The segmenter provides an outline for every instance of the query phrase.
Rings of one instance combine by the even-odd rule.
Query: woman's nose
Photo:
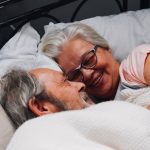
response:
[[[86,69],[82,68],[81,71],[84,77],[84,81],[85,83],[89,80],[90,80],[91,77],[94,71],[93,69]]]

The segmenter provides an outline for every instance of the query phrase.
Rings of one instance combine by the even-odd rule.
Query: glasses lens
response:
[[[94,52],[95,51],[92,51],[90,52],[85,55],[84,56],[82,59],[82,66],[88,69],[89,67],[89,69],[94,67],[95,66],[97,62],[97,58]]]
[[[77,69],[75,70],[74,70],[68,73],[67,78],[69,81],[74,81],[79,82],[83,80],[83,76],[82,72],[78,69]]]

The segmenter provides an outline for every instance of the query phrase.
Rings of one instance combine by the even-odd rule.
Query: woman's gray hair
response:
[[[12,71],[3,76],[0,81],[0,101],[3,107],[10,117],[16,126],[17,127],[27,120],[32,118],[36,116],[29,110],[28,105],[28,100],[36,95],[37,95],[42,92],[43,89],[42,88],[35,77],[32,74],[22,70],[12,70]]]
[[[109,46],[106,40],[97,33],[94,29],[87,25],[82,23],[74,23],[72,24],[67,26],[66,28],[62,29],[58,29],[53,31],[46,35],[42,42],[42,50],[48,57],[53,58],[56,60],[57,60],[57,57],[63,48],[64,44],[71,40],[80,38],[88,42],[93,44],[94,45],[99,45],[103,47],[109,48]]]

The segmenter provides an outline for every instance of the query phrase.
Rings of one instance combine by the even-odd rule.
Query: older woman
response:
[[[59,30],[49,34],[44,40],[43,49],[44,53],[50,57],[54,58],[65,71],[67,75],[69,80],[74,81],[83,81],[86,85],[86,90],[88,93],[90,95],[97,98],[102,101],[112,99],[114,99],[117,89],[119,82],[119,64],[116,59],[113,58],[111,51],[108,44],[106,40],[97,34],[93,29],[88,26],[83,24],[78,23],[69,26],[63,30]]]
[[[74,81],[81,81],[85,83],[88,94],[98,99],[98,101],[103,101],[107,100],[114,99],[116,95],[117,89],[120,90],[120,85],[118,89],[120,75],[122,79],[121,89],[128,88],[126,87],[134,88],[131,86],[133,82],[138,82],[132,77],[136,76],[140,80],[144,79],[144,85],[142,81],[138,83],[137,89],[145,86],[150,85],[150,72],[148,68],[150,62],[150,58],[149,54],[150,50],[150,45],[146,46],[142,46],[142,48],[137,48],[141,50],[135,50],[135,52],[132,56],[132,60],[128,58],[121,66],[120,72],[119,76],[119,68],[120,64],[113,56],[110,48],[106,40],[98,34],[97,34],[95,30],[88,26],[84,24],[79,23],[75,23],[70,25],[62,30],[58,30],[48,34],[43,41],[43,51],[46,55],[55,59],[59,64],[63,68],[67,75],[69,80]],[[141,75],[134,72],[137,70],[143,74],[143,77],[139,76]],[[141,64],[139,68],[139,59],[141,55]],[[127,65],[131,66],[130,69],[125,69],[129,66]],[[129,85],[125,84],[130,81]],[[142,50],[146,48],[145,52]],[[127,82],[123,81],[127,80]],[[139,57],[136,57],[138,55]]]

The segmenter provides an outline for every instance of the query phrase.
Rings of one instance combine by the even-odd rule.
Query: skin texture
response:
[[[66,79],[63,74],[63,73],[52,70],[45,68],[40,68],[36,69],[31,71],[31,72],[38,80],[43,87],[45,91],[46,95],[55,97],[56,100],[57,98],[58,103],[63,105],[66,111],[67,110],[72,110],[81,109],[85,108],[89,106],[94,103],[91,100],[84,91],[85,87],[85,86],[83,83],[79,82],[71,82],[67,80]],[[42,115],[62,111],[61,107],[58,106],[60,105],[55,105],[50,102],[48,98],[47,99],[45,98],[44,100],[40,101],[41,100],[31,99],[29,102],[29,106],[32,111],[33,112],[37,115],[39,116]]]
[[[145,62],[144,69],[144,77],[146,81],[148,84],[149,86],[150,84],[150,54],[148,54],[148,55]]]
[[[150,54],[148,54],[148,55],[145,62],[144,69],[144,77],[148,85],[150,86],[150,68],[149,70],[150,64]],[[150,105],[146,107],[148,108],[146,109],[149,109],[150,111]]]
[[[113,58],[110,48],[109,50],[103,49],[98,47],[97,51],[96,52],[97,58],[97,62],[96,66],[92,69],[84,69],[82,68],[81,70],[84,76],[85,81],[84,82],[86,86],[86,90],[89,95],[94,96],[100,99],[106,100],[113,99],[115,95],[118,86],[119,80],[119,63]],[[74,39],[74,40],[67,42],[62,49],[62,51],[58,56],[57,60],[59,64],[65,71],[67,73],[72,70],[79,66],[81,62],[81,58],[85,53],[91,51],[89,50],[93,49],[94,45],[85,41],[81,39]],[[96,86],[93,84],[97,82]],[[97,79],[99,79],[98,83]]]

